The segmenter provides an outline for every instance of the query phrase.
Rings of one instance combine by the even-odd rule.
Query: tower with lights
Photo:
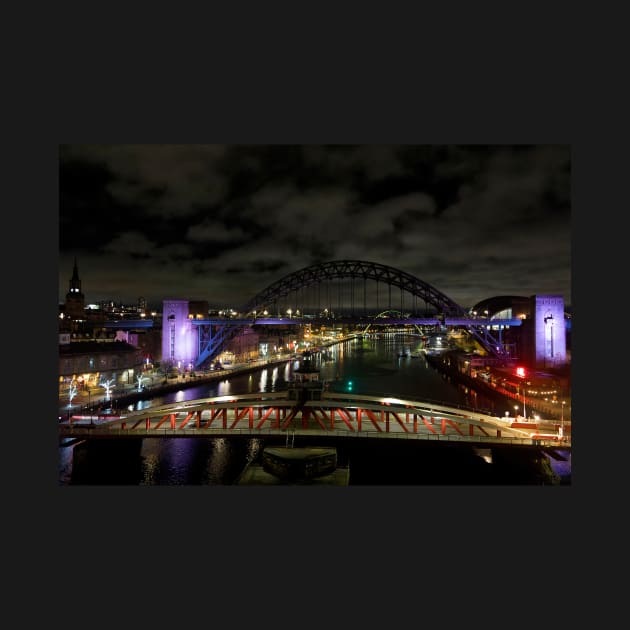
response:
[[[566,345],[566,325],[564,311],[564,301],[561,295],[536,295],[532,297],[533,304],[535,338],[533,364],[539,369],[563,367],[567,364]]]
[[[200,303],[181,299],[169,299],[163,301],[162,332],[162,360],[170,363],[179,369],[183,370],[195,362],[198,355],[198,329],[191,323],[195,316],[196,306]],[[203,316],[207,316],[207,305],[204,314],[199,313]]]

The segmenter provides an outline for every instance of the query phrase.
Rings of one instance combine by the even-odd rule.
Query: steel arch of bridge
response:
[[[270,307],[277,300],[288,295],[293,291],[331,279],[342,278],[358,278],[382,282],[402,289],[434,306],[439,313],[452,316],[466,316],[466,310],[457,304],[446,295],[425,282],[408,273],[392,267],[377,263],[357,260],[341,260],[321,263],[304,268],[287,275],[270,285],[246,304],[244,308],[245,312],[258,311]]]
[[[359,278],[381,282],[400,288],[432,305],[443,316],[457,317],[471,321],[467,328],[488,352],[495,356],[502,356],[504,352],[501,346],[493,336],[489,334],[485,326],[474,321],[468,314],[467,310],[443,293],[424,281],[404,271],[378,263],[356,260],[337,260],[311,265],[289,274],[270,285],[251,299],[240,310],[246,314],[251,313],[256,314],[271,307],[276,301],[300,289],[329,280],[341,278]],[[195,366],[199,366],[217,355],[224,349],[228,342],[242,332],[245,326],[223,326],[209,340],[200,331],[199,354]]]

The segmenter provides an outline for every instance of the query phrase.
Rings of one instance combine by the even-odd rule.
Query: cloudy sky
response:
[[[494,295],[560,294],[571,305],[571,156],[567,145],[153,145],[60,145],[59,182],[59,301],[63,303],[76,257],[86,303],[109,299],[135,304],[141,295],[157,308],[167,298],[208,300],[212,307],[238,307],[287,274],[318,262],[355,259],[385,264],[410,273],[465,307]]]

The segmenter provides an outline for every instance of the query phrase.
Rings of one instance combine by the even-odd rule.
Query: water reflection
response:
[[[268,377],[268,373],[267,369],[263,369],[261,372],[258,387],[258,391],[261,392],[265,392],[266,390],[267,381]]]
[[[66,485],[70,483],[72,474],[73,446],[61,446],[59,449],[59,483],[62,485]]]
[[[258,456],[262,448],[263,442],[258,439],[252,439],[248,441],[247,450],[247,458],[249,462],[254,461]]]
[[[212,441],[212,455],[209,459],[207,465],[207,483],[221,483],[224,471],[227,469],[231,451],[231,446],[229,440],[222,438],[217,438]]]
[[[158,474],[160,465],[161,447],[160,443],[158,441],[149,439],[143,441],[143,444],[141,454],[143,461],[142,472],[143,470],[141,485],[155,485],[158,478]]]

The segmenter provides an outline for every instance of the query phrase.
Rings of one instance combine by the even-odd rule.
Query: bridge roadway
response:
[[[326,318],[299,318],[295,317],[289,318],[280,317],[272,318],[268,317],[246,318],[219,318],[191,320],[195,326],[212,325],[242,326],[247,325],[293,325],[316,324],[360,324],[385,325],[456,326],[493,326],[497,325],[508,326],[521,326],[523,321],[519,318],[498,319],[476,318],[461,318],[447,317],[441,318],[397,317],[372,317],[351,316],[334,319]]]
[[[570,447],[570,436],[562,438],[553,433],[545,433],[538,424],[516,423],[513,418],[497,417],[456,407],[405,399],[337,393],[309,388],[302,390],[223,396],[171,403],[129,412],[119,416],[89,415],[74,416],[59,425],[60,438],[155,437],[213,437],[240,436],[259,437],[275,435],[360,437],[367,438],[411,439],[488,444]],[[296,400],[305,392],[310,395],[308,400]]]
[[[385,317],[353,316],[333,319],[318,317],[260,317],[238,318],[214,318],[191,320],[192,324],[198,327],[210,325],[233,326],[268,325],[296,325],[313,324],[317,325],[326,324],[367,324],[380,325],[459,326],[521,326],[523,321],[519,318],[496,319],[478,318],[463,318],[445,317],[442,322],[441,318],[397,317]],[[153,328],[154,322],[150,319],[138,320],[123,319],[104,321],[104,327],[115,329],[144,328]]]

